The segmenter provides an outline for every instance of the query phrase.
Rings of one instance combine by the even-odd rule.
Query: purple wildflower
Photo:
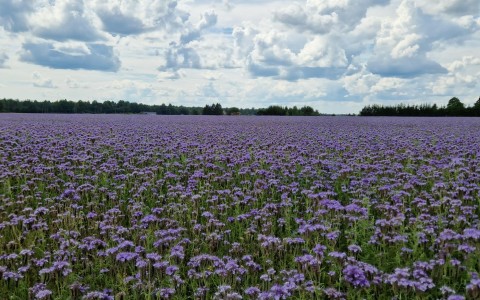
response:
[[[370,283],[367,279],[363,270],[356,266],[352,265],[349,265],[344,268],[342,272],[346,281],[353,285],[355,287],[369,287]]]

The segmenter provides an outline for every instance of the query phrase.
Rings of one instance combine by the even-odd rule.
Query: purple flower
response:
[[[171,250],[170,256],[176,258],[180,259],[178,260],[183,260],[185,256],[184,251],[184,250],[183,246],[179,245],[175,245]]]
[[[47,299],[52,293],[50,290],[46,289],[46,285],[43,283],[38,283],[28,290],[34,295],[35,299]]]
[[[327,249],[326,246],[325,246],[318,244],[313,248],[313,252],[320,257],[323,257],[326,250]]]
[[[353,253],[358,253],[362,251],[361,247],[357,245],[349,245],[348,248],[349,251]]]
[[[330,299],[345,299],[345,295],[341,292],[333,288],[325,288],[323,291],[326,296]]]
[[[125,262],[133,260],[137,258],[138,256],[138,254],[133,252],[121,252],[116,255],[116,260],[121,262]]]
[[[245,294],[249,295],[250,296],[254,296],[259,294],[260,293],[260,289],[257,287],[247,287],[249,288],[245,289]]]
[[[449,300],[465,300],[465,297],[460,295],[451,295],[446,299]]]
[[[88,293],[81,299],[88,300],[114,300],[114,297],[112,296],[108,293],[97,291],[93,291]]]
[[[45,289],[40,291],[39,291],[35,294],[35,298],[38,299],[45,299],[49,298],[52,293],[50,290]]]
[[[175,293],[175,289],[171,288],[161,288],[157,293],[157,295],[161,297],[161,299],[170,299]]]
[[[346,253],[333,251],[328,254],[331,257],[336,258],[342,260],[346,259],[347,256]]]
[[[293,260],[296,260],[294,261],[300,264],[304,267],[317,267],[321,264],[320,263],[317,258],[311,255],[307,254],[302,256],[297,257]]]
[[[369,287],[370,283],[367,279],[363,270],[356,266],[352,265],[347,265],[343,270],[342,272],[346,281],[353,285],[355,287]]]
[[[165,271],[167,275],[171,276],[180,269],[176,266],[169,266],[165,269],[167,270]]]

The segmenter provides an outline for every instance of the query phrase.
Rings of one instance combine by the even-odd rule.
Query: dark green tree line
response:
[[[454,97],[449,100],[448,105],[440,107],[435,104],[408,105],[400,104],[394,106],[374,105],[370,105],[363,108],[360,112],[360,116],[480,116],[480,97],[473,106],[467,107],[456,97]]]
[[[221,107],[220,103],[216,103],[216,104],[209,105],[205,105],[205,106],[202,111],[202,114],[205,115],[222,115],[224,114],[222,106]]]
[[[316,116],[320,115],[318,111],[314,110],[312,107],[308,106],[304,106],[299,109],[295,106],[291,108],[279,106],[269,106],[268,108],[264,109],[259,109],[257,113],[257,115],[268,115],[291,116]]]
[[[224,109],[220,103],[216,103],[203,107],[196,107],[176,106],[171,104],[149,105],[121,100],[116,102],[114,101],[106,101],[102,102],[96,101],[71,101],[64,99],[57,101],[18,100],[17,99],[0,99],[0,112],[7,113],[50,113],[73,114],[128,114],[155,113],[161,115],[263,115],[302,116],[316,116],[320,115],[318,111],[309,106],[305,106],[300,108],[294,107],[271,106],[262,109],[250,108],[240,108],[234,107]]]
[[[109,101],[99,102],[95,100],[91,102],[89,101],[72,101],[64,100],[54,101],[44,100],[46,101],[28,100],[0,99],[0,112],[9,113],[60,113],[71,114],[75,113],[80,114],[84,113],[95,114],[136,114],[149,112],[164,115],[190,115],[201,114],[203,108],[199,107],[194,107],[176,106],[171,104],[149,105],[121,100],[117,102]]]

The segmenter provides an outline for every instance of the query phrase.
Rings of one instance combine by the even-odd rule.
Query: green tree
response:
[[[205,105],[205,106],[202,111],[202,114],[205,115],[223,115],[223,109],[219,102],[215,104],[209,105]]]
[[[229,115],[239,115],[240,113],[240,109],[236,107],[230,107],[232,108],[227,108],[226,110],[226,114]]]
[[[202,110],[202,115],[212,115],[213,113],[213,108],[209,105],[207,104]]]
[[[308,106],[305,106],[301,108],[300,111],[303,116],[311,116],[315,115],[315,111],[312,107]]]
[[[447,105],[447,113],[452,116],[456,116],[463,115],[465,110],[465,106],[464,105],[457,97],[454,97],[450,99]]]
[[[283,115],[287,115],[288,109],[281,106],[276,105],[272,105],[265,109],[259,109],[257,113],[259,115],[279,115],[277,116]]]
[[[223,109],[221,105],[219,104],[221,103],[216,103],[213,107],[213,114],[216,115],[223,115]]]
[[[473,115],[478,116],[480,116],[480,96],[479,98],[475,103],[473,106]]]

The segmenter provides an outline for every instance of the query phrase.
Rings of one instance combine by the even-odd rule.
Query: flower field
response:
[[[0,114],[0,299],[448,299],[480,299],[480,119],[456,118],[261,117],[36,115]]]

